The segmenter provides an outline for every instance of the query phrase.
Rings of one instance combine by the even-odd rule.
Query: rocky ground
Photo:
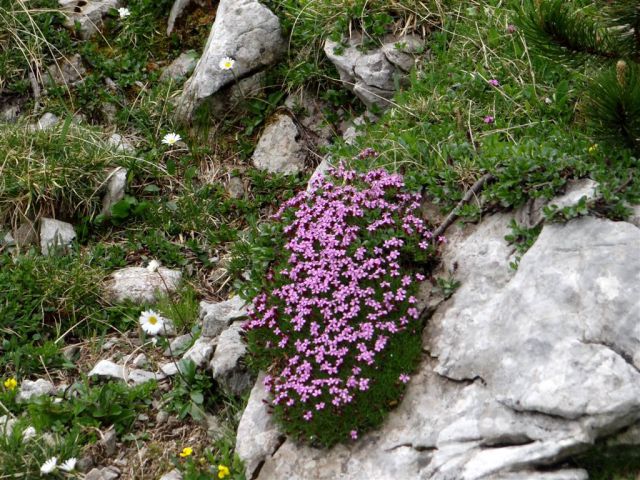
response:
[[[4,478],[165,479],[323,479],[327,478],[538,479],[635,478],[637,456],[614,456],[638,446],[640,341],[636,326],[639,314],[640,185],[632,151],[603,144],[580,118],[580,73],[533,59],[516,25],[517,2],[354,2],[322,5],[318,2],[235,0],[205,1],[44,0],[33,7],[0,0],[1,55],[0,100],[0,234],[0,464]],[[446,240],[435,267],[422,286],[423,354],[404,396],[380,429],[326,451],[285,438],[272,419],[261,374],[252,366],[242,328],[250,305],[252,278],[265,248],[260,233],[280,205],[340,161],[364,170],[382,167],[404,174],[408,187],[421,193],[423,218]],[[36,25],[40,43],[26,47],[22,35],[25,25]],[[162,328],[152,331],[142,319],[159,317]],[[67,473],[60,465],[72,457],[78,461]],[[42,467],[54,456],[57,462],[51,473]]]

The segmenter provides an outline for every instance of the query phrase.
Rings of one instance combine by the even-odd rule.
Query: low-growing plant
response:
[[[510,244],[514,245],[517,254],[515,260],[510,263],[510,267],[515,270],[517,270],[520,261],[522,257],[536,241],[542,229],[542,224],[539,225],[532,228],[527,228],[517,223],[515,219],[510,222],[511,234],[505,236],[505,240]]]
[[[420,196],[406,190],[401,176],[390,174],[381,168],[361,175],[341,166],[330,171],[328,179],[320,178],[314,181],[311,192],[303,191],[284,204],[274,218],[273,233],[283,243],[270,251],[274,259],[262,276],[254,277],[254,309],[245,327],[254,366],[268,371],[264,384],[272,396],[271,404],[275,416],[284,431],[302,440],[325,446],[357,438],[358,434],[381,423],[388,409],[398,401],[421,353],[421,324],[415,296],[419,282],[425,278],[419,270],[427,268],[434,254],[436,241],[417,212]]]
[[[210,375],[202,371],[199,371],[193,361],[189,360],[182,360],[178,362],[179,374],[175,376],[175,380],[171,390],[165,395],[166,409],[171,412],[175,412],[182,419],[190,416],[196,420],[203,420],[205,417],[205,412],[208,406],[214,404],[218,396],[215,392],[213,382]]]

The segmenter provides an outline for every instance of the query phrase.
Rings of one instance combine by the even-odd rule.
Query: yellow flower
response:
[[[218,477],[219,479],[223,479],[228,476],[230,475],[230,471],[228,467],[224,465],[218,465]]]
[[[5,388],[12,391],[16,388],[18,384],[16,379],[12,377],[11,377],[7,379],[6,379],[3,384]]]
[[[189,456],[192,455],[193,451],[193,449],[189,447],[185,447],[179,455],[184,458]]]
[[[589,147],[588,151],[589,153],[593,153],[598,150],[599,147],[598,144],[593,144],[593,145]]]

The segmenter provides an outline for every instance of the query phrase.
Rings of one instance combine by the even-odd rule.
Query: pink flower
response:
[[[351,430],[350,432],[350,436],[353,441],[357,440],[358,436],[358,432],[355,430]]]
[[[488,81],[489,85],[490,85],[494,87],[498,87],[500,86],[500,82],[496,79],[491,79]]]
[[[493,116],[489,115],[486,115],[483,120],[485,124],[493,124],[495,120]]]
[[[407,384],[410,380],[410,376],[404,373],[399,376],[399,381],[403,383],[403,384]]]
[[[515,25],[511,24],[509,24],[506,29],[509,34],[513,34],[514,33],[517,31],[517,27]]]

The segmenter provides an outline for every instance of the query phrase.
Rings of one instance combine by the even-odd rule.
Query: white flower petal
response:
[[[224,57],[220,60],[219,64],[219,68],[223,70],[232,70],[235,64],[235,60],[233,58],[229,57]]]
[[[144,332],[150,335],[156,335],[161,332],[164,326],[164,319],[156,312],[152,310],[142,312],[139,319],[140,325]]]
[[[41,474],[47,474],[51,473],[55,471],[57,467],[57,457],[53,457],[49,459],[41,466],[40,472],[41,470]]]
[[[161,265],[161,263],[157,260],[151,260],[146,268],[150,272],[156,272]]]
[[[22,433],[22,437],[23,441],[27,441],[33,439],[36,435],[36,431],[34,427],[30,426],[26,428],[25,428]]]
[[[77,462],[77,460],[75,457],[71,457],[64,462],[60,465],[60,469],[66,472],[70,472],[74,470]]]

